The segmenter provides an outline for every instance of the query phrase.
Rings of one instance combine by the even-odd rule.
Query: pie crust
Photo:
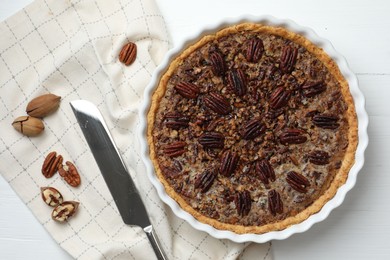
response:
[[[239,234],[259,234],[282,229],[301,222],[320,210],[336,193],[339,187],[345,183],[354,161],[357,144],[357,119],[353,100],[349,88],[336,63],[320,48],[304,37],[287,29],[254,23],[241,23],[202,37],[196,42],[181,52],[172,62],[162,77],[153,95],[147,118],[147,139],[150,150],[150,157],[158,178],[164,186],[167,193],[185,210],[201,222],[222,230],[229,230]],[[224,146],[215,148],[202,144],[200,134],[224,131],[208,131],[209,122],[197,127],[198,114],[210,115],[212,123],[218,118],[224,118],[216,123],[218,129],[226,129]],[[256,37],[262,39],[263,51],[259,62],[247,61],[245,57],[249,39]],[[216,92],[228,100],[230,109],[228,113],[223,114],[225,107],[213,109],[205,105],[205,97],[211,92]],[[174,87],[182,81],[188,82],[188,78],[180,78],[187,62],[192,63],[195,59],[190,82],[199,85],[199,91],[191,92],[191,86],[184,85],[184,95]],[[253,138],[242,129],[252,118],[259,118],[263,129]],[[221,52],[226,68],[220,76],[209,55],[214,48]],[[265,174],[265,178],[256,173],[256,162],[266,160],[274,171],[275,177]],[[185,108],[180,114],[186,114],[184,121],[174,116],[174,127],[166,125],[166,113]],[[227,150],[232,150],[240,157],[234,168],[229,167],[232,157],[223,162],[222,157]],[[211,187],[207,181],[195,187],[196,179],[207,171],[214,171]],[[209,84],[194,77],[198,74],[203,75],[202,68],[215,73],[208,78]],[[239,149],[249,143],[251,148],[258,148],[254,154],[239,154]],[[249,96],[254,96],[253,91],[257,92],[262,105],[255,104],[249,109]],[[204,167],[206,163],[199,165],[200,159],[191,159],[195,148],[211,167]],[[278,192],[282,205],[270,200],[270,189]],[[229,41],[234,41],[240,50],[232,48],[235,56],[229,57]],[[235,73],[230,81],[227,74],[238,68],[245,74],[240,82],[240,73]],[[329,157],[318,158],[308,151],[325,151]],[[291,46],[284,65],[281,59],[286,45]],[[195,136],[188,128],[183,134],[181,124],[190,124],[190,129],[198,129]],[[262,67],[266,75],[258,81],[251,76],[252,71],[258,79]],[[280,74],[273,80],[269,72],[273,67]],[[177,99],[182,99],[185,104],[191,104],[200,111],[193,111]],[[229,136],[227,129],[237,127],[233,137]],[[204,202],[213,201],[213,210],[209,205],[203,210]],[[230,139],[239,140],[227,148],[226,144]],[[221,166],[224,162],[228,173],[222,175]],[[203,54],[202,64],[193,57]],[[320,70],[315,70],[311,76],[310,67],[318,66]],[[275,146],[268,149],[268,136]],[[302,175],[311,184],[307,185],[300,179]],[[244,119],[240,117],[242,109],[247,111]],[[250,203],[244,194],[246,189],[250,197]],[[281,81],[285,85],[276,93]],[[236,118],[240,125],[230,124]],[[174,142],[185,142],[184,146],[180,143],[169,147]],[[167,175],[167,168],[175,173]],[[291,50],[296,50],[295,61],[293,55]],[[224,184],[231,188],[224,191]],[[317,84],[325,83],[325,89]],[[244,81],[245,89],[239,83]],[[274,112],[282,110],[282,115]],[[193,70],[200,67],[201,72]],[[289,177],[289,172],[296,172]],[[266,81],[266,87],[261,86]]]

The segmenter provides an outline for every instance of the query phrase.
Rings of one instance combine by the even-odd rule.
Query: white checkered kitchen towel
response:
[[[147,177],[138,152],[137,126],[138,122],[138,109],[146,86],[156,66],[170,46],[168,34],[163,18],[159,13],[153,0],[38,0],[0,24],[0,130],[0,171],[2,175],[60,246],[77,259],[154,259],[154,254],[142,229],[125,225],[122,220],[70,108],[69,101],[77,99],[87,99],[98,105],[141,193],[163,247],[170,259],[270,259],[270,245],[240,244],[225,240],[218,240],[202,232],[196,231],[185,222],[177,218],[159,199]],[[11,124],[16,117],[24,115],[27,102],[35,97],[50,92],[62,97],[59,110],[44,119],[45,130],[42,135],[30,138],[22,135],[13,129]],[[78,188],[69,187],[57,174],[48,180],[40,172],[45,155],[55,150],[67,160],[74,162],[81,174],[82,182]],[[81,202],[77,214],[68,222],[60,224],[51,220],[51,209],[41,199],[39,189],[44,186],[53,186],[60,190],[66,200],[75,200]],[[117,58],[122,45],[130,40],[138,45],[138,55],[135,63],[128,67],[120,63]]]

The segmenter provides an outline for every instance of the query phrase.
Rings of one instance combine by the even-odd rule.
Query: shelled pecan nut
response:
[[[245,124],[241,130],[241,134],[244,139],[249,140],[254,139],[262,134],[266,131],[266,127],[259,118],[254,118]]]
[[[79,174],[77,169],[73,163],[69,161],[67,161],[65,165],[62,165],[62,164],[59,166],[58,171],[61,177],[63,177],[66,182],[73,187],[76,187],[80,185],[81,181],[80,174]]]
[[[283,130],[279,137],[280,142],[285,145],[292,144],[301,144],[306,142],[307,141],[307,137],[305,136],[306,132],[305,131],[301,129],[288,128]]]
[[[222,55],[219,51],[214,51],[210,53],[210,60],[212,65],[212,69],[215,75],[219,76],[223,76],[225,73],[227,69],[226,63]]]
[[[319,114],[321,113],[317,110],[311,110],[307,112],[305,116],[306,117],[310,118],[311,116],[311,118],[315,115]]]
[[[326,85],[324,81],[318,81],[320,82],[316,82],[306,83],[301,87],[303,96],[308,97],[312,97],[317,95],[325,91],[326,89]]]
[[[131,65],[135,60],[137,55],[137,45],[131,41],[123,46],[119,54],[119,61],[123,63],[127,66]]]
[[[312,120],[315,126],[326,129],[331,129],[333,130],[338,128],[339,126],[338,120],[339,120],[337,116],[329,114],[317,114],[312,117]]]
[[[197,98],[198,94],[200,93],[200,89],[196,84],[188,82],[179,82],[175,87],[176,91],[182,96],[189,99],[193,99]]]
[[[63,201],[63,197],[61,193],[56,189],[52,187],[41,187],[41,196],[45,203],[50,206],[53,207],[54,207],[62,203]]]
[[[248,39],[245,56],[247,61],[250,62],[258,62],[261,58],[263,54],[264,50],[264,47],[263,42],[261,39],[257,38],[253,38],[249,40]]]
[[[283,213],[283,202],[282,202],[280,194],[275,190],[273,189],[268,192],[268,203],[269,209],[272,215],[280,214]]]
[[[234,197],[234,201],[237,211],[237,213],[241,216],[245,216],[249,214],[251,207],[251,203],[252,203],[250,195],[250,193],[246,190],[238,192],[237,192]]]
[[[261,181],[265,184],[269,184],[269,181],[275,181],[276,179],[275,173],[273,168],[269,162],[268,160],[263,159],[255,162],[255,171],[256,173],[259,177]]]
[[[221,158],[221,164],[219,170],[220,173],[225,176],[229,176],[233,174],[233,173],[236,169],[239,161],[239,155],[236,153],[229,150],[228,150],[224,152]]]
[[[197,189],[201,189],[201,192],[204,193],[208,191],[212,185],[217,175],[217,172],[214,170],[207,170],[202,173],[197,175],[195,178],[194,183],[194,187]]]
[[[291,92],[283,87],[284,86],[279,86],[274,90],[270,96],[269,101],[270,107],[273,109],[278,109],[283,107],[287,105],[291,95]]]
[[[247,89],[246,82],[246,77],[244,72],[240,69],[232,69],[227,75],[227,77],[230,89],[238,96],[242,96],[246,94]]]
[[[51,178],[58,170],[61,165],[62,165],[63,157],[60,155],[57,156],[57,154],[54,150],[53,152],[50,152],[46,157],[42,166],[41,173],[47,178]]]
[[[275,110],[273,109],[269,110],[265,115],[266,118],[270,119],[274,119],[278,117],[284,113],[282,112],[284,112],[282,108],[280,109]]]
[[[267,70],[265,75],[267,79],[271,80],[276,81],[280,80],[283,74],[282,73],[281,69],[274,64],[267,66]]]
[[[223,148],[224,146],[224,139],[225,141],[224,135],[218,132],[206,132],[201,135],[198,140],[201,145],[205,148]]]
[[[319,150],[315,150],[309,154],[309,161],[314,164],[319,165],[324,165],[329,164],[330,160],[330,156],[327,152]]]
[[[218,118],[210,122],[207,126],[206,130],[209,131],[214,131],[218,126],[219,125],[224,125],[222,124],[226,121],[225,120],[224,118]]]
[[[58,222],[64,222],[66,221],[75,214],[79,206],[79,202],[75,201],[66,201],[58,205],[53,209],[52,214],[52,219]]]
[[[282,53],[280,59],[280,69],[285,73],[290,73],[293,69],[295,65],[297,58],[298,54],[298,50],[297,49],[290,46],[285,46],[282,51]]]
[[[203,101],[206,107],[219,114],[224,115],[225,115],[231,112],[232,109],[227,99],[221,95],[217,93],[211,92],[203,98]]]
[[[300,174],[294,171],[291,171],[287,173],[286,181],[288,182],[293,189],[301,193],[306,193],[307,191],[307,187],[310,186],[310,183],[307,178]]]
[[[164,116],[165,120],[165,125],[169,128],[177,130],[181,128],[185,128],[188,127],[190,119],[188,117],[177,112],[171,112],[173,113],[168,113]]]
[[[182,170],[175,167],[162,166],[161,168],[162,172],[163,173],[165,177],[170,178],[175,178],[179,176],[181,174]]]
[[[163,153],[171,157],[176,157],[181,155],[185,153],[186,143],[187,142],[181,141],[177,141],[170,144],[165,145],[163,148]]]

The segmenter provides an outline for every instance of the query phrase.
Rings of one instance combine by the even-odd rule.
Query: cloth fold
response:
[[[99,107],[139,190],[164,249],[170,259],[271,259],[270,244],[235,243],[227,240],[219,240],[192,228],[184,221],[176,217],[168,207],[160,201],[156,192],[147,177],[139,153],[139,143],[137,129],[139,122],[138,109],[143,98],[143,92],[154,70],[170,47],[169,35],[163,19],[153,0],[119,0],[115,1],[97,0],[36,0],[32,4],[0,24],[2,39],[0,43],[0,127],[2,131],[0,138],[0,171],[2,175],[60,246],[76,259],[156,259],[142,228],[124,225],[68,103],[77,99],[87,99]],[[59,110],[44,118],[45,131],[39,137],[24,137],[12,128],[11,124],[16,117],[26,115],[25,108],[28,102],[35,97],[50,92],[62,97]],[[78,188],[69,187],[58,174],[47,180],[40,172],[45,155],[54,150],[76,165],[83,181]],[[60,224],[51,219],[51,209],[41,200],[40,190],[44,186],[53,186],[61,192],[65,200],[75,200],[81,203],[76,215],[66,223]],[[136,43],[138,50],[136,61],[130,66],[125,66],[117,60],[121,47],[129,41]]]

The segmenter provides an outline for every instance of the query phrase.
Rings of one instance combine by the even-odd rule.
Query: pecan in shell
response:
[[[26,108],[26,111],[28,115],[33,117],[40,118],[44,117],[52,113],[56,110],[57,110],[60,104],[60,101],[61,97],[51,93],[47,94],[45,94],[37,97],[31,100],[28,104]]]
[[[266,131],[266,127],[261,121],[259,118],[254,118],[245,124],[241,130],[241,134],[244,139],[249,140],[254,139],[262,134]]]
[[[15,119],[12,123],[13,128],[24,135],[29,136],[36,136],[42,133],[45,128],[43,122],[40,118],[36,118],[31,116],[20,116]]]
[[[170,144],[165,145],[163,148],[163,153],[170,157],[176,157],[181,155],[185,153],[186,142],[182,141],[177,141]]]
[[[224,146],[224,139],[225,141],[224,135],[218,132],[206,132],[201,135],[198,140],[201,145],[205,148],[223,148]]]
[[[46,157],[42,166],[41,172],[46,178],[50,178],[57,172],[59,167],[62,165],[63,157],[60,155],[57,156],[57,154],[54,150],[53,152],[50,152]]]
[[[253,38],[249,40],[248,39],[245,56],[247,61],[250,62],[254,62],[254,63],[259,61],[263,55],[264,49],[263,41],[261,39],[257,38]]]
[[[231,112],[232,109],[229,102],[226,98],[221,95],[217,93],[211,92],[203,98],[203,101],[206,107],[219,114],[224,115],[225,115]]]
[[[287,173],[287,175],[286,180],[293,189],[301,193],[306,193],[307,191],[307,187],[310,186],[310,183],[307,178],[300,174],[294,171],[291,171]]]
[[[219,172],[223,175],[228,177],[228,176],[232,175],[235,170],[236,170],[239,160],[239,155],[236,153],[229,150],[228,150],[224,152],[221,158],[221,164],[219,170]]]
[[[292,144],[301,144],[306,142],[307,141],[307,137],[305,136],[306,132],[305,131],[301,129],[287,128],[280,134],[279,139],[281,143],[285,145]]]
[[[291,92],[283,87],[284,86],[279,86],[274,90],[270,96],[269,101],[270,107],[273,109],[278,109],[283,107],[287,105],[291,95]]]
[[[202,173],[197,175],[195,178],[194,183],[194,187],[197,189],[201,189],[201,192],[204,193],[208,191],[212,185],[217,175],[217,172],[214,170],[207,170]]]
[[[280,214],[283,213],[283,202],[282,202],[280,194],[275,190],[273,189],[268,192],[268,203],[269,209],[272,215]]]
[[[198,86],[193,83],[187,82],[179,82],[175,87],[176,91],[182,96],[189,99],[193,99],[197,98],[197,97],[200,92],[200,90]]]
[[[309,161],[314,164],[319,165],[325,165],[330,163],[330,156],[327,152],[319,150],[315,150],[309,154]]]
[[[339,126],[338,120],[339,120],[337,116],[329,114],[317,114],[312,117],[312,120],[315,126],[326,129],[333,129],[331,130],[337,129],[340,125]]]
[[[298,54],[298,50],[297,49],[290,46],[285,46],[282,51],[282,53],[280,59],[280,68],[282,72],[286,73],[290,73],[293,69],[295,65],[297,58]]]
[[[79,202],[73,201],[66,201],[58,205],[53,209],[52,214],[52,219],[58,222],[64,222],[66,221],[75,214],[78,208],[79,204]]]
[[[230,89],[238,96],[242,96],[246,94],[247,90],[246,81],[246,77],[244,72],[240,69],[234,69],[230,71],[229,72],[227,76],[227,77]]]
[[[62,203],[63,201],[63,197],[61,193],[56,189],[52,187],[41,187],[41,196],[45,203],[50,206],[53,207],[54,207]]]
[[[251,203],[252,203],[251,199],[250,194],[247,190],[243,190],[245,191],[237,192],[234,197],[234,201],[237,211],[237,213],[241,216],[245,216],[249,214],[251,207]]]

